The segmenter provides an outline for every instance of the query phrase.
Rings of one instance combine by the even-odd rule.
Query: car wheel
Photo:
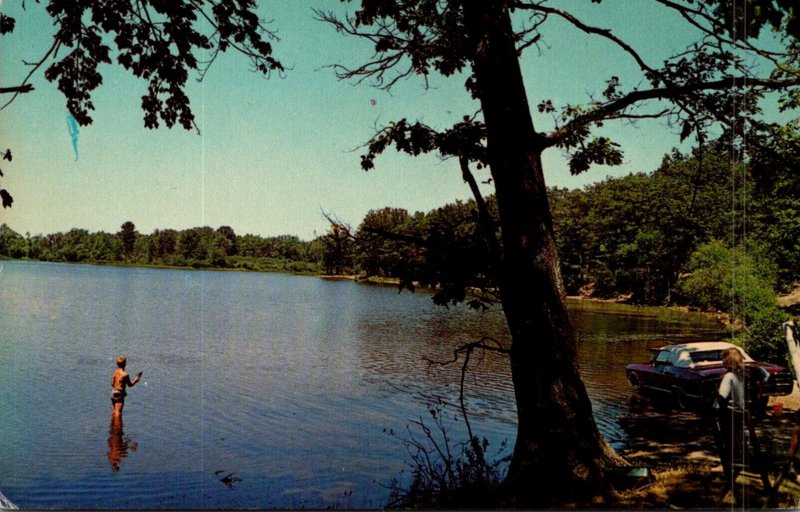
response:
[[[628,376],[628,379],[631,385],[638,391],[640,390],[640,386],[639,377],[634,373],[633,373]]]

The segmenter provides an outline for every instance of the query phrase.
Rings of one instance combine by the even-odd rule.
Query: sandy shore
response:
[[[793,390],[791,394],[786,396],[775,397],[771,397],[769,401],[770,406],[775,403],[782,403],[784,410],[795,411],[800,409],[800,388],[798,385],[797,381],[795,381]]]

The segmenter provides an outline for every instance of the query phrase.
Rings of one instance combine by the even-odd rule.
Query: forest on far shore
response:
[[[692,306],[703,310],[736,311],[753,330],[753,323],[778,321],[782,313],[775,305],[775,294],[792,290],[800,281],[800,179],[787,164],[766,174],[743,164],[731,165],[729,155],[708,149],[687,154],[674,151],[652,172],[607,179],[578,189],[549,188],[549,197],[567,294],[620,299],[636,304]],[[332,221],[330,231],[307,242],[291,235],[265,237],[249,234],[239,235],[230,226],[193,228],[184,230],[156,229],[152,234],[140,234],[132,221],[125,222],[115,234],[78,229],[45,235],[20,235],[4,224],[0,228],[0,253],[3,257],[63,262],[252,270],[392,278],[408,288],[421,285],[439,288],[482,287],[484,277],[490,274],[489,248],[479,226],[475,200],[454,202],[424,213],[389,207],[369,211],[356,228]],[[496,218],[496,204],[492,196],[485,198],[489,213]]]

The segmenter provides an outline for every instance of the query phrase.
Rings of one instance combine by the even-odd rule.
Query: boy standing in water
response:
[[[122,411],[124,407],[124,401],[126,394],[125,387],[132,387],[138,383],[141,379],[142,372],[138,373],[133,381],[130,380],[129,374],[125,372],[126,360],[125,356],[119,356],[116,361],[118,367],[112,377],[111,384],[112,389],[110,397],[112,404],[112,415],[121,417]]]

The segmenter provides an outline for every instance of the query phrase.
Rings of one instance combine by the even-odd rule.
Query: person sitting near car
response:
[[[728,370],[720,383],[718,394],[729,409],[736,411],[743,412],[745,407],[744,360],[740,351],[735,349],[729,349],[724,352],[722,363],[724,367]]]
[[[788,321],[783,324],[784,336],[790,357],[790,364],[793,368],[795,378],[800,386],[800,317]],[[800,448],[800,409],[795,414],[795,421],[796,425],[792,433],[789,446],[789,452],[791,468],[796,480],[800,483],[800,461],[797,460],[798,452],[798,448]]]
[[[721,461],[721,467],[715,468],[715,470],[722,469],[728,478],[728,485],[732,486],[740,470],[734,470],[733,462],[742,456],[736,457],[736,450],[741,451],[742,447],[739,441],[742,437],[745,418],[746,396],[744,377],[744,360],[740,351],[735,349],[729,349],[724,352],[722,362],[727,371],[723,377],[718,389],[718,395],[714,401],[715,417],[715,438]]]

